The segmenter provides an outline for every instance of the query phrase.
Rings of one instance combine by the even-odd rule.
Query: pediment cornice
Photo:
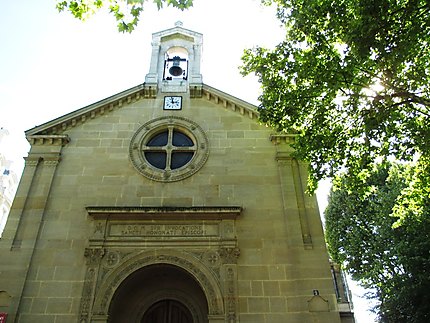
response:
[[[259,116],[256,106],[245,101],[228,94],[215,88],[211,87],[207,85],[203,85],[202,94],[207,100],[212,101],[218,104],[227,109],[229,109],[238,113],[245,116],[248,116],[249,118],[257,120]]]
[[[97,102],[67,114],[43,124],[30,129],[25,132],[26,137],[30,142],[30,138],[35,135],[54,135],[63,133],[64,131],[77,125],[85,122],[98,116],[103,115],[132,102],[139,100],[142,98],[156,98],[157,89],[156,85],[151,85],[141,84]]]
[[[156,98],[158,89],[156,84],[146,84],[144,83],[87,106],[35,127],[26,131],[25,134],[28,141],[32,144],[36,135],[39,139],[44,136],[60,135],[69,129],[117,109],[141,99],[152,99]],[[204,98],[211,102],[215,103],[226,109],[230,110],[253,119],[257,120],[259,114],[256,106],[210,86],[204,84],[197,89],[192,89],[192,100],[198,98]]]

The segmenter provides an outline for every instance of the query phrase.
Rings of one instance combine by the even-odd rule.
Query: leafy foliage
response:
[[[430,316],[430,240],[430,231],[429,196],[422,197],[419,204],[423,204],[423,212],[414,213],[410,211],[402,220],[402,225],[393,225],[399,220],[391,215],[392,209],[403,192],[409,190],[410,177],[421,177],[415,173],[415,168],[385,164],[378,167],[365,182],[373,189],[367,198],[363,199],[359,192],[349,192],[349,177],[342,178],[338,189],[331,192],[328,207],[325,212],[326,222],[326,237],[330,253],[335,261],[341,263],[354,279],[358,280],[366,287],[374,288],[376,292],[375,296],[380,302],[378,310],[381,322],[430,322]]]
[[[430,304],[429,294],[430,234],[430,39],[430,2],[426,0],[262,0],[263,4],[277,4],[277,16],[286,30],[285,39],[272,50],[258,47],[244,51],[242,74],[256,73],[263,88],[259,109],[261,121],[281,131],[296,134],[295,150],[297,158],[309,162],[309,190],[313,193],[319,180],[326,177],[332,178],[334,186],[326,216],[327,225],[326,232],[331,253],[336,261],[343,264],[348,271],[365,286],[376,288],[376,297],[381,301],[379,312],[382,322],[429,322]],[[403,166],[389,164],[395,160]]]
[[[56,6],[59,11],[68,11],[75,17],[81,20],[84,20],[91,16],[104,7],[107,7],[118,23],[118,30],[122,32],[132,32],[139,22],[139,18],[142,11],[145,0],[65,0],[63,1],[59,0]],[[157,6],[159,10],[165,5],[175,7],[181,10],[191,7],[193,3],[193,0],[154,0],[154,2]]]
[[[297,133],[296,151],[299,158],[310,163],[310,190],[313,191],[321,178],[332,177],[346,171],[355,179],[352,189],[361,189],[376,163],[386,159],[411,160],[415,157],[429,154],[430,131],[429,127],[430,105],[430,3],[425,0],[354,0],[350,1],[308,0],[275,0],[262,2],[268,4],[275,3],[278,7],[277,15],[286,29],[286,38],[272,50],[257,47],[244,52],[242,74],[254,73],[259,77],[263,91],[259,108],[261,120],[281,131]]]

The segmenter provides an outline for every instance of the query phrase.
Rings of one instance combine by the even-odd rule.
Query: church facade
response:
[[[29,130],[25,134],[31,145],[24,171],[0,245],[0,310],[9,322],[141,322],[145,323],[286,322],[354,322],[348,303],[338,292],[327,254],[321,222],[315,197],[306,195],[306,165],[291,157],[294,135],[279,134],[259,123],[257,107],[203,83],[200,68],[202,35],[177,25],[173,28],[153,34],[151,65],[144,83]]]

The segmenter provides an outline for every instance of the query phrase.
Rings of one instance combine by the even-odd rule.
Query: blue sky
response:
[[[149,68],[151,49],[151,33],[172,27],[178,19],[184,23],[183,27],[202,33],[204,37],[202,71],[204,83],[256,104],[259,93],[259,85],[255,77],[242,78],[238,68],[243,50],[257,45],[271,47],[282,39],[283,33],[273,9],[260,7],[260,0],[223,0],[213,1],[195,0],[194,8],[184,12],[169,8],[158,12],[150,0],[146,5],[139,26],[131,35],[117,32],[114,18],[102,12],[84,23],[65,13],[58,13],[55,7],[56,0],[24,0],[14,1],[0,0],[0,126],[8,129],[10,136],[2,146],[8,158],[14,160],[15,170],[20,173],[29,147],[24,137],[24,131],[60,116],[142,83]],[[355,303],[357,323],[373,322],[372,315],[364,310],[367,302],[356,298]],[[319,204],[326,204],[323,196]],[[357,294],[358,289],[354,288],[352,294]]]

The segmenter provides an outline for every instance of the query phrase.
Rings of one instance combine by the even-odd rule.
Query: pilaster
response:
[[[283,135],[271,135],[270,140],[276,145],[276,159],[278,163],[278,168],[281,186],[283,208],[290,247],[294,247],[302,245],[305,249],[312,249],[313,245],[311,233],[305,200],[306,180],[306,176],[304,169],[299,161],[293,157],[294,148],[292,146],[296,135],[288,134]],[[301,232],[301,237],[296,234]]]
[[[5,236],[2,242],[2,259],[9,264],[2,273],[0,284],[3,290],[7,291],[12,297],[8,312],[8,321],[13,322],[17,317],[22,296],[25,289],[27,277],[31,269],[31,262],[37,243],[52,183],[57,166],[60,161],[61,149],[69,140],[68,135],[37,135],[26,137],[32,146],[28,156],[25,160],[25,167],[11,211],[10,217],[6,227]]]

